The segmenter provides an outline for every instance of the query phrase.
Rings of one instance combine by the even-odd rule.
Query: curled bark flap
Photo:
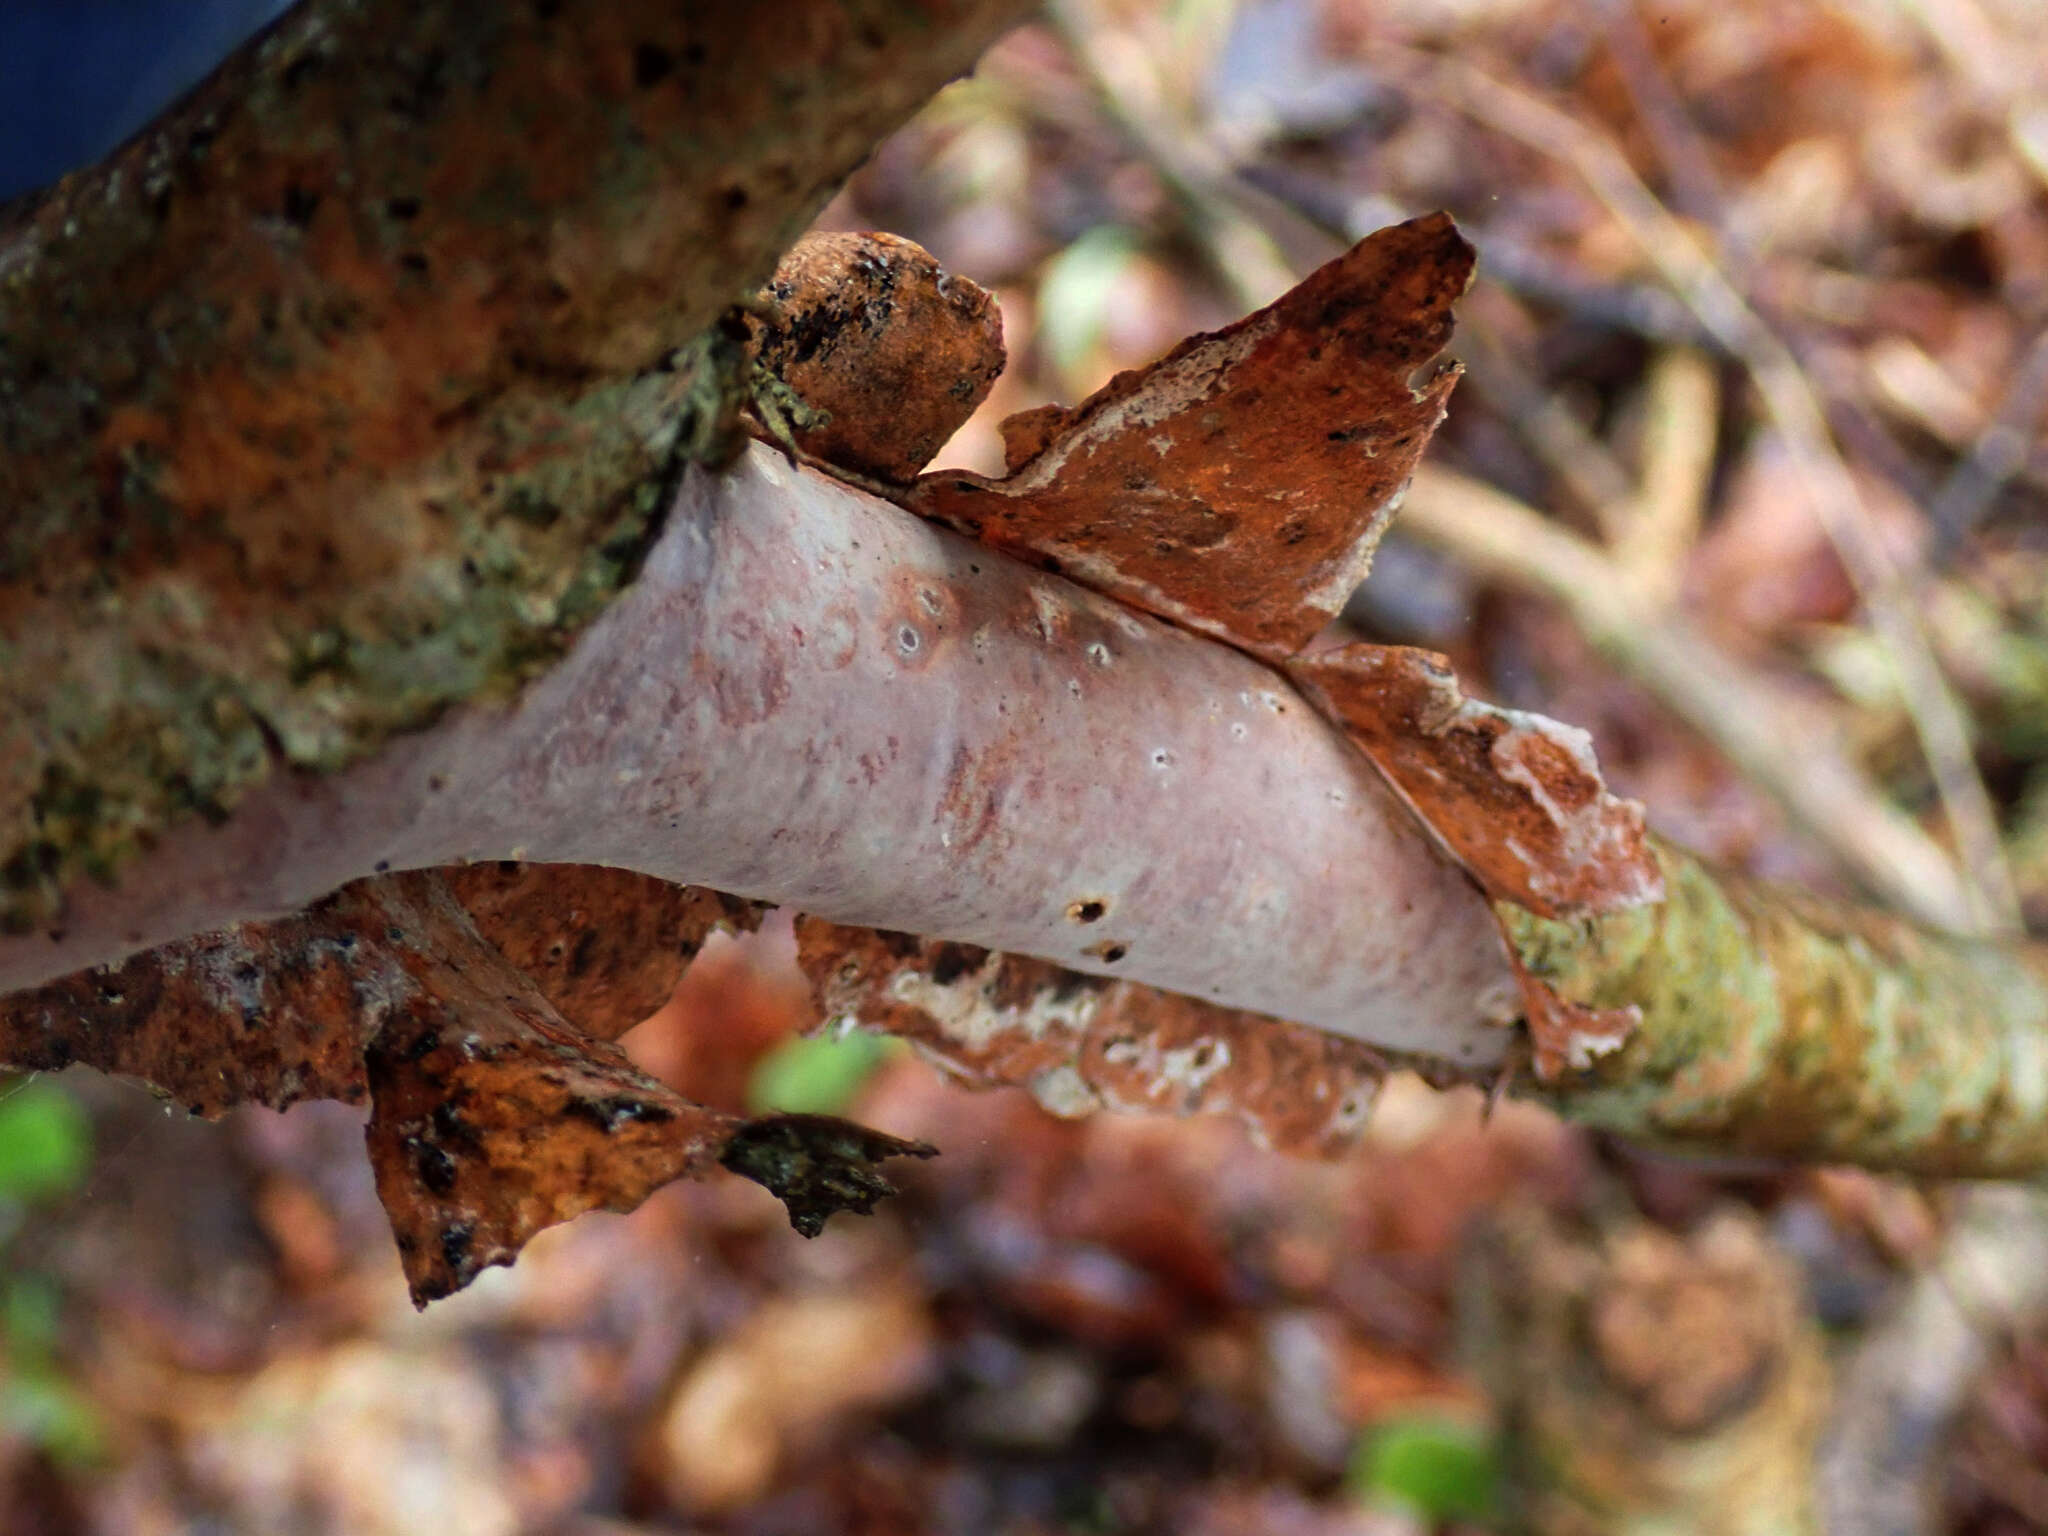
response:
[[[392,943],[406,945],[415,987],[410,1006],[389,1017],[366,1053],[373,1111],[366,1134],[379,1196],[390,1219],[414,1301],[418,1306],[462,1288],[488,1265],[509,1263],[536,1232],[591,1209],[631,1210],[664,1182],[711,1169],[738,1120],[687,1101],[635,1068],[615,1045],[591,1039],[567,1024],[534,984],[479,935],[437,876],[426,874],[376,882],[392,917]]]
[[[669,998],[687,963],[714,931],[753,931],[766,908],[704,887],[674,884],[629,870],[589,865],[488,862],[446,869],[442,876],[481,934],[586,1036],[613,1040],[655,1012]]]
[[[1045,563],[1101,591],[1274,660],[1296,652],[1331,618],[1356,586],[1455,384],[1457,369],[1444,367],[1415,389],[1409,381],[1450,339],[1452,305],[1469,283],[1475,255],[1446,214],[1436,214],[1380,231],[1314,273],[1276,303],[1220,331],[1191,338],[1150,368],[1121,374],[1071,412],[1032,411],[1006,431],[1014,470],[1003,479],[944,472],[922,478],[906,504],[1003,550]]]
[[[1358,644],[1290,661],[1289,674],[1354,740],[1488,894],[1551,918],[1637,905],[1662,898],[1658,865],[1645,843],[1642,805],[1610,795],[1601,779],[1587,732],[1542,717],[1465,698],[1445,658],[1425,650]]]
[[[631,1210],[664,1182],[731,1165],[759,1179],[757,1167],[731,1149],[785,1148],[791,1135],[779,1121],[749,1122],[693,1104],[635,1068],[617,1047],[570,1024],[558,1003],[588,1004],[604,1035],[617,1034],[658,1005],[685,961],[714,928],[754,925],[756,904],[600,867],[495,865],[360,880],[289,919],[231,926],[0,999],[0,1063],[45,1071],[80,1063],[141,1078],[197,1115],[215,1118],[244,1102],[281,1109],[306,1098],[369,1104],[366,1137],[377,1184],[416,1304],[458,1291],[487,1266],[509,1263],[538,1231],[591,1209]],[[870,1166],[885,1157],[925,1151],[846,1126],[793,1177],[763,1180],[789,1203],[793,1225],[812,1233],[833,1209],[867,1210],[891,1188]]]

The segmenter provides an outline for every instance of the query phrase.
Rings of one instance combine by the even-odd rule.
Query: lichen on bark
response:
[[[1552,1102],[1573,1119],[1639,1138],[1736,1153],[1838,1161],[1925,1174],[1991,1177],[2030,1175],[2048,1163],[2048,951],[2038,944],[1979,942],[1941,936],[1889,915],[1710,870],[1690,854],[1653,839],[1668,891],[1663,902],[1574,919],[1548,920],[1502,902],[1496,908],[1522,963],[1563,998],[1592,1008],[1637,1008],[1641,1016],[1627,1044],[1555,1085]]]
[[[765,275],[847,170],[1026,7],[1018,0],[796,0],[795,9],[576,1],[519,7],[468,0],[307,0],[107,162],[0,212],[0,931],[50,922],[79,878],[106,878],[183,818],[223,816],[278,768],[331,772],[465,700],[504,697],[551,660],[632,576],[666,503],[682,385],[664,360]]]

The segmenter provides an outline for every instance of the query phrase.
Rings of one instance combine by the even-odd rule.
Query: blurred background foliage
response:
[[[1561,1128],[1538,1111],[1393,1085],[1357,1158],[1335,1167],[1279,1161],[1221,1122],[1055,1121],[1017,1094],[970,1096],[867,1036],[815,1043],[784,925],[755,940],[714,944],[629,1046],[646,1067],[709,1104],[839,1110],[945,1148],[881,1214],[804,1245],[751,1185],[674,1187],[630,1218],[586,1217],[423,1318],[410,1313],[362,1161],[360,1118],[334,1104],[188,1124],[131,1086],[73,1075],[0,1087],[0,1528],[10,1531],[1240,1533],[1334,1536],[1501,1529],[2048,1531],[2048,1221],[2028,1192],[1962,1193],[1841,1171],[1683,1165]],[[1269,298],[1359,234],[1426,209],[1450,208],[1482,253],[1453,350],[1469,376],[1348,625],[1448,653],[1471,688],[1590,728],[1610,778],[1665,830],[1722,863],[1972,926],[2048,925],[2048,39],[2030,0],[1060,0],[875,153],[821,222],[905,233],[1001,297],[1012,366],[944,460],[996,470],[1003,414],[1086,391]],[[117,141],[267,7],[134,2],[0,7],[0,191],[34,185]],[[1756,1447],[1788,1444],[1818,1469],[1812,1526]],[[1686,1476],[1677,1524],[1630,1525]]]

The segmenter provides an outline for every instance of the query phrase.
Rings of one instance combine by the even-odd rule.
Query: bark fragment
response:
[[[677,885],[628,870],[586,865],[537,864],[505,861],[461,866],[442,871],[443,878],[482,936],[539,989],[554,1009],[594,1039],[613,1040],[660,1008],[668,999],[687,964],[713,932],[753,931],[766,908],[704,887]]]
[[[790,1133],[777,1119],[757,1124],[695,1105],[633,1067],[617,1047],[570,1024],[556,1000],[590,1002],[611,1034],[643,1018],[647,982],[668,978],[714,927],[754,924],[759,907],[711,891],[678,889],[618,870],[498,865],[375,877],[355,883],[289,919],[238,924],[0,1000],[0,1061],[47,1071],[80,1062],[140,1078],[196,1115],[215,1118],[242,1102],[279,1109],[315,1097],[368,1105],[367,1149],[416,1304],[455,1292],[488,1265],[509,1263],[537,1231],[591,1209],[631,1210],[662,1183],[718,1168],[734,1133],[748,1133],[732,1163],[759,1177],[761,1147],[789,1149]],[[770,1186],[786,1198],[799,1231],[820,1224],[831,1208],[868,1209],[891,1190],[871,1163],[918,1147],[845,1126],[836,1141],[803,1140],[818,1155]],[[451,885],[475,902],[494,943],[464,909]],[[538,980],[507,954],[536,958]],[[605,963],[640,959],[615,977]]]
[[[1147,987],[1066,971],[1050,963],[884,931],[846,928],[807,917],[798,920],[799,962],[815,987],[826,1020],[850,1021],[908,1038],[948,1072],[977,1087],[1024,1086],[1052,1113],[1070,1117],[1103,1109],[1134,1113],[1227,1113],[1241,1121],[1260,1144],[1295,1154],[1338,1156],[1355,1144],[1385,1073],[1414,1061],[1333,1034]],[[1439,1086],[1457,1080],[1455,1072],[1432,1062],[1424,1070]]]
[[[630,1211],[661,1184],[712,1169],[728,1134],[741,1122],[683,1099],[630,1064],[616,1045],[591,1039],[562,1018],[535,985],[480,936],[437,876],[413,874],[378,882],[396,943],[406,944],[413,1004],[387,1018],[365,1053],[372,1112],[365,1136],[380,1198],[389,1217],[416,1306],[459,1290],[489,1265],[510,1263],[534,1233],[591,1209]]]
[[[1192,338],[1148,368],[1119,375],[1087,401],[1063,414],[1035,410],[1005,430],[1013,471],[1002,479],[944,472],[921,479],[905,504],[992,546],[1063,572],[1086,585],[1272,660],[1295,653],[1331,619],[1363,577],[1415,464],[1439,421],[1459,370],[1443,367],[1415,389],[1409,381],[1448,343],[1452,305],[1469,283],[1475,255],[1446,214],[1435,214],[1381,231],[1311,275],[1274,304],[1218,332]]]
[[[793,1230],[806,1237],[820,1236],[829,1217],[842,1210],[869,1215],[880,1199],[896,1194],[897,1189],[875,1166],[882,1161],[903,1156],[926,1158],[938,1156],[938,1149],[928,1143],[891,1136],[836,1117],[806,1113],[763,1117],[745,1123],[728,1138],[720,1157],[723,1167],[764,1186],[785,1204]]]
[[[1356,644],[1296,658],[1287,665],[1291,677],[1348,733],[1488,895],[1554,918],[1654,901],[1663,893],[1658,867],[1645,842],[1643,807],[1606,791],[1586,731],[1538,716],[1468,699],[1443,656],[1411,648]]]

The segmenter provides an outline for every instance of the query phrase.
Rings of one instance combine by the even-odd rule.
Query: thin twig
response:
[[[1957,928],[1968,921],[1970,902],[1949,857],[1866,776],[1806,723],[1794,729],[1790,712],[1765,681],[1747,673],[1678,619],[1646,605],[1604,552],[1529,506],[1467,476],[1426,464],[1415,475],[1401,515],[1404,530],[1453,554],[1476,574],[1519,590],[1535,592],[1563,604],[1589,642],[1720,748],[1745,775],[1765,788],[1863,887],[1926,921]]]
[[[1713,363],[1694,350],[1671,348],[1651,363],[1646,383],[1640,491],[1624,505],[1628,515],[1608,531],[1615,562],[1637,593],[1654,609],[1668,608],[1678,597],[1686,559],[1697,540],[1715,460],[1719,403],[1718,381]]]
[[[1415,77],[1467,116],[1570,165],[1726,348],[1744,361],[1770,419],[1785,442],[1809,504],[1855,585],[1871,624],[1891,659],[1964,867],[1971,925],[1981,930],[2018,929],[2020,909],[1998,835],[1996,813],[1975,764],[1969,727],[1915,614],[1909,587],[1873,525],[1858,487],[1835,447],[1821,405],[1793,353],[1649,189],[1613,142],[1547,103],[1461,61],[1409,55]]]
[[[1929,513],[1934,532],[1927,563],[1935,570],[1947,564],[1986,514],[2005,485],[2026,468],[2028,450],[2048,398],[2048,328],[2036,334],[1993,415],[1975,439],[1968,453],[1958,460],[1932,499]]]

